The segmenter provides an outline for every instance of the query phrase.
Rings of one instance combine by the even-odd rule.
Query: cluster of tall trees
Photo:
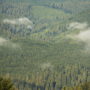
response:
[[[77,86],[71,87],[65,87],[61,89],[63,90],[90,90],[90,82],[86,82]]]
[[[5,47],[4,46],[0,47],[0,68],[1,74],[8,72],[10,73],[10,74],[13,78],[12,83],[10,79],[11,78],[4,77],[0,77],[0,90],[51,90],[90,90],[90,85],[89,81],[90,77],[90,68],[87,68],[83,65],[78,64],[76,65],[68,65],[64,63],[70,62],[74,63],[74,62],[78,63],[79,62],[84,63],[85,61],[85,65],[88,65],[89,59],[89,55],[84,56],[84,52],[82,53],[83,49],[82,45],[77,44],[74,40],[69,40],[64,37],[65,36],[65,32],[69,34],[69,31],[66,26],[70,21],[73,17],[72,18],[72,13],[76,13],[84,10],[85,9],[87,11],[87,6],[89,9],[89,4],[88,2],[84,4],[79,2],[80,3],[74,2],[76,3],[70,2],[50,2],[49,4],[45,4],[44,2],[37,3],[39,4],[33,2],[33,0],[29,3],[23,2],[19,2],[19,0],[13,3],[6,0],[7,2],[6,3],[2,0],[0,2],[0,37],[5,37],[14,40],[19,44],[20,44],[20,48],[16,49],[9,48]],[[28,19],[32,19],[32,20],[34,24],[34,30],[27,29],[24,25],[20,25],[20,26],[16,25],[4,24],[3,21],[6,18],[19,18],[21,17],[27,17]],[[52,40],[52,38],[56,40],[60,42],[59,44],[50,43],[42,42],[38,42],[41,40]],[[43,65],[44,62],[50,62],[50,65]],[[37,38],[37,41],[34,41],[33,38]],[[80,15],[80,19],[82,19],[83,17],[81,18],[82,12]],[[46,13],[44,14],[43,14],[44,9]],[[85,16],[87,12],[85,12],[84,11],[85,15],[83,16]],[[56,34],[56,38],[53,38],[55,36]],[[64,65],[59,65],[59,64],[63,64]],[[39,11],[40,9],[40,13],[38,13]],[[60,9],[60,13],[58,13],[59,11]],[[25,36],[25,38],[22,37]],[[13,84],[14,82],[15,86]],[[17,89],[15,87],[16,85]],[[25,0],[20,0],[23,1]],[[78,17],[77,20],[78,22]]]
[[[9,78],[11,77],[4,76],[0,76],[0,90],[90,90],[90,82],[85,82],[81,84],[79,84],[76,86],[65,86],[62,88],[55,88],[56,82],[55,81],[50,84],[50,82],[48,86],[45,84],[43,86],[43,82],[42,85],[32,83],[32,84],[26,81],[23,81],[18,79],[12,80],[15,82],[11,82],[13,81]],[[15,84],[13,83],[16,82],[17,84],[18,85]],[[37,79],[40,80],[42,79]],[[37,80],[36,81],[37,83]],[[16,87],[17,86],[17,89]]]
[[[16,88],[15,86],[9,77],[4,77],[0,76],[0,90],[19,90],[17,89]]]
[[[43,70],[41,69],[37,72],[33,72],[28,75],[27,75],[22,79],[23,78],[19,76],[19,78],[15,77],[13,81],[19,90],[23,90],[21,89],[26,90],[88,90],[90,89],[89,84],[90,86],[89,80],[88,82],[89,75],[88,70],[84,67],[81,65],[76,65],[72,66],[68,66],[64,67],[65,66],[59,67],[57,67],[57,70],[53,70],[49,68],[47,68]],[[89,88],[89,89],[85,89],[85,88]]]
[[[53,8],[63,10],[64,12],[73,14],[81,12],[86,9],[88,9],[89,5],[89,1],[82,0],[84,1],[77,0],[79,1],[72,0],[74,1],[70,0],[68,1],[54,2],[47,4],[47,6]],[[83,5],[83,3],[84,3],[84,4]],[[87,5],[87,3],[88,3],[88,4]]]

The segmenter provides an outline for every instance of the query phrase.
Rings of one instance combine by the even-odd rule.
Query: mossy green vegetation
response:
[[[12,82],[10,78],[5,76],[5,77],[0,76],[0,90],[19,90],[17,89],[16,88]]]
[[[83,86],[88,84],[88,82],[90,82],[90,49],[90,38],[86,31],[89,33],[90,25],[89,13],[90,5],[90,1],[88,0],[1,0],[0,3],[0,74],[3,75],[9,74],[10,77],[12,77],[12,80],[16,86],[19,90],[66,90],[70,89],[72,90],[77,88],[80,88],[76,90],[86,90],[81,88],[83,87]],[[83,33],[81,32],[85,32],[85,36]],[[83,36],[84,38],[81,37]]]

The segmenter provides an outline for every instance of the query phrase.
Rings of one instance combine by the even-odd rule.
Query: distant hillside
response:
[[[80,90],[83,90],[81,84],[85,83],[90,81],[90,28],[90,0],[0,0],[0,75],[4,75],[12,77],[14,83],[19,90],[64,90],[68,88],[72,90],[74,90],[71,88],[76,88],[76,86],[78,86]]]

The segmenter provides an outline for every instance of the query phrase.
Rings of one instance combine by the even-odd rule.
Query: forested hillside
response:
[[[90,0],[0,0],[0,75],[3,76],[9,77],[13,80],[12,81],[18,90],[88,90],[90,89],[89,84],[90,86],[90,16]],[[1,86],[2,82],[0,77],[0,88]],[[0,89],[3,90],[5,89]]]

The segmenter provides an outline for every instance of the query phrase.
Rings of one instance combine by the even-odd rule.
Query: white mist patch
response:
[[[87,30],[80,32],[77,36],[77,38],[87,43],[90,43],[90,29],[87,29]]]
[[[11,48],[16,48],[14,49],[19,48],[21,47],[17,44],[12,42],[11,41],[4,38],[0,37],[0,46],[10,47]]]
[[[67,28],[70,29],[78,29],[82,30],[88,27],[88,24],[86,22],[82,23],[78,22],[73,22],[69,24]]]
[[[24,17],[24,18],[15,19],[21,24],[26,24],[24,25],[33,24],[28,18]]]
[[[33,24],[32,21],[25,17],[21,18],[13,19],[5,19],[4,18],[3,23],[7,24],[18,25],[22,25],[26,26],[26,27],[31,29]]]
[[[71,30],[78,30],[78,34],[76,34],[76,33],[72,35],[73,34],[66,35],[70,38],[71,38],[77,42],[81,43],[82,41],[85,46],[83,49],[85,52],[89,52],[90,54],[90,28],[88,24],[89,23],[83,22],[84,23],[77,22],[73,22],[69,24],[67,28]]]
[[[43,63],[41,66],[42,69],[49,69],[47,68],[51,69],[54,67],[50,64],[52,63]]]
[[[0,46],[5,44],[7,41],[7,40],[1,37],[0,38]]]
[[[30,25],[27,25],[27,29],[32,29],[34,28]]]
[[[12,24],[16,24],[16,21],[14,20],[5,19],[4,18],[3,23]]]
[[[84,51],[89,53],[90,51],[90,29],[87,29],[87,30],[80,32],[77,36],[76,34],[76,39],[80,41],[83,41],[85,44]]]
[[[88,23],[84,22],[83,23],[77,22],[73,22],[69,24],[68,29],[76,29],[80,32],[77,34],[72,36],[71,34],[70,37],[72,37],[74,40],[74,38],[80,41],[80,40],[84,42],[89,42],[90,40],[90,26],[89,28]]]

